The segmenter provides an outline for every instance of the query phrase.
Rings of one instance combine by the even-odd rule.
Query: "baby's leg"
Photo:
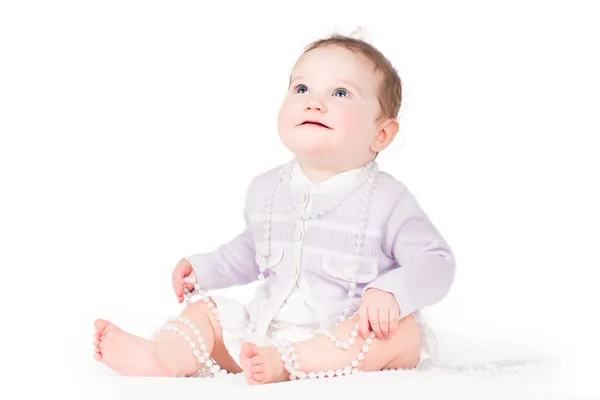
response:
[[[365,341],[360,337],[360,333],[354,338],[354,342],[345,350],[338,347],[326,336],[320,335],[312,339],[294,344],[293,348],[300,371],[311,377],[320,376],[336,376],[347,375],[354,370],[367,371],[375,371],[394,368],[412,368],[416,366],[419,360],[421,347],[421,339],[420,330],[417,322],[411,315],[400,320],[395,334],[387,339],[378,339],[372,338]],[[281,355],[275,347],[258,347],[251,343],[246,343],[242,349],[241,360],[248,383],[253,384],[276,382],[289,379],[289,372],[285,370]],[[358,315],[349,319],[334,329],[333,334],[339,341],[347,342],[351,332],[358,321]],[[364,359],[358,360],[359,353],[364,353]]]
[[[169,331],[161,331],[153,341],[124,332],[116,326],[108,321],[99,319],[95,323],[96,330],[94,343],[95,349],[95,359],[101,361],[114,370],[124,375],[131,376],[190,376],[203,366],[194,353],[194,349],[202,354],[207,351],[218,364],[229,372],[241,372],[242,370],[228,353],[223,343],[222,332],[219,324],[215,316],[204,301],[198,301],[186,307],[180,316],[193,324],[203,339],[202,345],[196,341],[197,336],[187,324],[180,322],[169,322],[170,325],[186,333],[195,343],[195,347],[191,348],[189,343],[181,336],[175,332]]]

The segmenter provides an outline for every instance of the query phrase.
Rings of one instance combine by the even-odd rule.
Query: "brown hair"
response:
[[[398,73],[391,63],[377,48],[363,40],[339,34],[333,34],[328,37],[314,41],[305,47],[303,54],[314,49],[330,45],[340,46],[349,50],[366,56],[374,65],[374,72],[379,75],[380,80],[379,85],[379,93],[378,98],[381,110],[377,120],[381,120],[387,118],[397,118],[402,100],[402,83]]]

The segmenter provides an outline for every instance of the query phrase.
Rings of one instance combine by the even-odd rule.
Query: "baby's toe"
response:
[[[251,370],[254,373],[261,373],[265,372],[265,367],[264,363],[259,363],[261,364],[252,365]]]
[[[261,372],[257,373],[252,373],[252,378],[258,383],[264,382],[266,378],[266,376],[265,372]]]

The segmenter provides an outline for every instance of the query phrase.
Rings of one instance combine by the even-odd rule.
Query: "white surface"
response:
[[[100,2],[64,1],[0,1],[0,290],[2,313],[0,343],[0,393],[0,398],[99,398],[112,391],[113,398],[160,399],[201,398],[205,391],[297,395],[332,387],[373,400],[373,391],[391,385],[385,374],[357,377],[352,386],[341,380],[247,389],[215,382],[115,379],[91,358],[94,317],[109,318],[128,331],[147,334],[165,317],[179,311],[169,287],[171,270],[178,258],[191,252],[209,250],[231,237],[240,228],[243,193],[250,177],[289,158],[276,137],[276,115],[289,78],[290,68],[307,42],[335,30],[347,33],[361,25],[398,68],[405,87],[398,140],[378,158],[382,168],[407,183],[457,253],[457,280],[449,296],[431,312],[437,326],[457,340],[456,353],[473,355],[538,352],[559,355],[565,360],[549,383],[535,379],[489,382],[427,374],[396,380],[397,398],[445,398],[447,394],[487,399],[515,392],[598,393],[598,342],[600,192],[598,188],[600,124],[600,60],[596,50],[600,29],[595,2],[477,1],[312,1],[271,3],[268,16],[259,1],[161,2],[108,0]]]
[[[483,373],[475,373],[470,376],[429,371],[382,372],[363,374],[350,377],[336,378],[323,381],[295,382],[267,385],[263,387],[248,387],[241,376],[222,379],[166,378],[131,378],[118,376],[103,365],[92,360],[88,337],[81,338],[82,347],[78,346],[72,362],[82,368],[79,372],[83,380],[79,386],[79,395],[83,398],[100,398],[100,394],[113,398],[134,399],[138,398],[155,399],[171,397],[181,398],[196,394],[199,398],[208,393],[223,396],[228,394],[249,396],[253,393],[268,396],[282,396],[294,398],[322,396],[324,390],[334,390],[336,394],[356,395],[361,394],[373,396],[373,389],[390,394],[394,392],[404,398],[431,398],[448,393],[459,394],[463,397],[505,398],[510,394],[512,398],[533,398],[542,394],[567,394],[571,396],[588,389],[576,388],[561,368],[566,367],[541,349],[535,350],[530,347],[473,340],[473,338],[452,338],[445,334],[445,340],[439,340],[446,350],[445,361],[463,365],[468,363],[496,360],[534,358],[547,361],[546,364],[510,368],[510,371],[521,371],[522,375],[511,375],[506,369],[488,377]]]
[[[112,398],[135,399],[158,399],[170,396],[188,396],[193,393],[199,396],[206,393],[218,395],[233,394],[248,395],[252,393],[269,396],[282,396],[294,398],[321,396],[324,390],[332,390],[350,395],[360,393],[373,396],[373,390],[396,391],[409,398],[433,398],[450,393],[460,393],[461,397],[486,398],[532,398],[542,395],[564,395],[573,396],[579,394],[600,393],[590,379],[595,374],[588,364],[577,364],[571,355],[560,352],[561,348],[549,345],[548,336],[545,343],[541,339],[537,345],[516,335],[512,336],[506,331],[496,335],[488,328],[471,326],[470,332],[461,328],[453,332],[450,328],[440,330],[440,321],[449,327],[448,321],[434,308],[424,311],[423,315],[437,332],[437,339],[442,363],[458,366],[479,365],[494,361],[532,360],[543,363],[498,370],[496,374],[489,376],[481,372],[474,372],[469,375],[429,371],[380,372],[313,382],[291,382],[260,387],[248,387],[240,376],[227,378],[223,380],[188,378],[133,378],[120,376],[92,359],[91,330],[93,319],[99,315],[90,311],[79,314],[77,320],[89,322],[79,326],[68,334],[67,366],[77,378],[77,395],[83,398],[100,398],[108,394]],[[183,309],[183,304],[164,308],[165,315],[159,315],[160,310],[134,310],[123,307],[108,310],[101,315],[108,316],[116,323],[133,333],[147,337],[164,318]],[[223,290],[218,292],[242,301],[252,293],[252,284],[246,287]],[[519,370],[523,375],[510,374]]]

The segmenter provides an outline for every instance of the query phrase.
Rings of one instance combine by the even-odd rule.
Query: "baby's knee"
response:
[[[217,306],[215,302],[210,297],[206,300],[202,299],[191,303],[186,307],[182,313],[182,316],[186,316],[193,320],[196,319],[206,319],[212,328],[216,339],[220,338],[222,334],[219,320],[217,319],[215,311]]]
[[[413,368],[418,364],[421,355],[422,341],[422,337],[419,324],[413,316],[408,316],[399,321],[397,329],[393,338],[394,344],[392,347],[394,348],[393,359],[387,367],[395,369],[400,368],[408,369]]]

